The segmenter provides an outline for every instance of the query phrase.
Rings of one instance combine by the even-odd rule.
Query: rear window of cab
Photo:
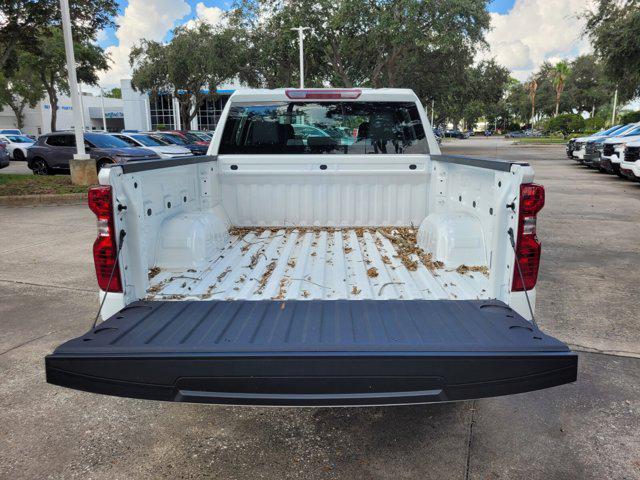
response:
[[[429,153],[425,132],[416,104],[412,102],[310,102],[283,101],[270,103],[252,104],[237,103],[231,105],[223,131],[219,154],[424,154]]]

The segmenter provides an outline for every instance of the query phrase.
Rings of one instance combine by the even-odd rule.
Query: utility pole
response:
[[[101,105],[102,115],[103,125],[103,129],[106,133],[107,129],[106,118],[105,112],[104,97],[104,92],[102,88],[103,87],[100,87],[101,97]]]
[[[434,119],[434,107],[435,101],[436,100],[432,99],[431,106],[431,124],[432,130],[434,127],[434,123],[433,125]]]
[[[618,88],[616,88],[614,95],[613,105],[612,118],[612,125],[615,125],[616,119],[617,100],[618,98]]]
[[[81,86],[79,86],[79,90],[80,108],[82,124],[82,129],[84,132],[87,128],[86,127],[84,112],[84,101]]]
[[[82,116],[76,72],[71,25],[68,0],[60,0],[63,34],[65,48],[68,77],[72,103],[74,120],[74,127],[77,152],[70,161],[71,179],[73,184],[82,185],[97,184],[97,176],[95,160],[93,160],[86,153],[84,143],[84,137],[82,125]]]
[[[304,45],[303,47],[304,41],[304,31],[312,29],[309,27],[305,27],[299,26],[301,27],[291,28],[291,30],[298,31],[299,51],[300,73],[300,89],[304,88]]]

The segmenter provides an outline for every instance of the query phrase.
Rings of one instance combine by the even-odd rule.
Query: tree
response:
[[[504,113],[502,119],[502,123],[503,129],[509,123],[528,123],[531,119],[530,115],[531,111],[530,100],[525,84],[520,83],[517,79],[510,78],[507,85],[505,96],[503,100],[504,108]]]
[[[11,72],[11,76],[9,79],[0,73],[0,107],[7,105],[13,112],[16,118],[17,124],[17,128],[22,129],[24,126],[24,109],[28,106],[35,107],[38,101],[42,99],[44,95],[43,87],[37,74],[31,69],[26,67],[20,63],[21,67]]]
[[[339,87],[393,87],[410,86],[425,100],[436,99],[441,106],[448,100],[447,86],[457,82],[460,72],[472,65],[476,49],[484,43],[484,35],[491,23],[486,8],[487,0],[459,0],[448,2],[436,0],[298,0],[294,2],[283,2],[279,0],[245,0],[236,4],[231,23],[245,34],[237,50],[245,50],[247,60],[241,63],[246,66],[240,77],[252,86],[289,86],[294,84],[298,67],[296,35],[288,29],[301,25],[312,27],[305,40],[305,82],[309,85],[321,86],[327,84]]]
[[[51,110],[51,130],[56,131],[58,100],[58,92],[70,94],[69,88],[63,36],[60,28],[53,28],[32,40],[38,43],[38,55],[25,51],[20,61],[23,68],[30,69],[37,75],[49,98]],[[97,72],[108,69],[107,57],[101,48],[87,40],[76,40],[74,44],[77,77],[79,82],[91,85],[97,85],[98,81]]]
[[[560,103],[560,99],[564,89],[567,78],[569,76],[570,70],[569,64],[563,60],[558,62],[553,69],[553,82],[555,89],[556,94],[555,111],[555,115],[553,116],[558,116],[559,112]]]
[[[110,90],[104,92],[104,98],[112,98],[121,99],[122,97],[122,93],[121,88],[117,87],[115,87]]]
[[[629,111],[622,113],[622,114],[620,118],[621,123],[626,124],[631,123],[635,123],[640,122],[640,111]]]
[[[232,58],[231,30],[217,31],[211,25],[201,22],[193,28],[180,27],[174,30],[173,37],[169,43],[165,44],[158,42],[144,40],[130,51],[130,63],[133,68],[132,85],[136,90],[148,92],[154,95],[162,93],[170,93],[178,99],[180,110],[180,118],[184,125],[189,125],[206,99],[215,96],[216,87],[222,82],[231,78],[235,74]]]
[[[37,55],[41,53],[41,43],[32,41],[35,37],[47,34],[54,27],[59,27],[61,23],[59,0],[0,0],[0,63],[0,67],[6,72],[5,67],[16,68],[16,52],[21,49]],[[114,26],[113,17],[117,14],[118,4],[116,0],[70,0],[70,13],[73,24],[74,38],[79,39],[95,39],[97,32],[105,28]]]
[[[592,116],[603,107],[610,104],[615,87],[605,74],[603,66],[593,54],[579,56],[572,61],[570,65],[570,73],[566,82],[563,97],[566,98],[572,110],[579,112],[590,112]]]
[[[497,111],[496,106],[498,106],[510,81],[509,70],[499,65],[494,60],[481,62],[476,66],[468,69],[469,75],[469,82],[467,88],[466,97],[463,101],[463,118],[468,128],[473,128],[479,118],[485,115],[495,122],[497,115]]]
[[[585,33],[590,39],[596,55],[603,61],[605,73],[613,83],[618,86],[620,99],[623,102],[640,95],[640,30],[640,0],[596,0],[595,9],[587,11],[584,15],[586,19]]]
[[[538,84],[537,80],[534,76],[526,85],[527,92],[531,101],[531,115],[530,117],[532,123],[535,118],[535,105],[536,93],[538,88]]]

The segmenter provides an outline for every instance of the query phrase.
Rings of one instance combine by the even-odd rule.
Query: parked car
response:
[[[525,132],[520,130],[518,131],[512,131],[508,132],[505,134],[505,138],[522,138],[527,136]]]
[[[8,154],[12,160],[21,161],[26,160],[28,147],[29,148],[36,142],[30,138],[23,135],[11,134],[0,134],[0,141],[5,143]]]
[[[0,129],[0,135],[4,134],[15,135],[23,135],[23,134],[20,129]]]
[[[633,123],[630,127],[616,132],[613,136],[607,137],[600,137],[587,141],[584,148],[584,155],[581,163],[582,163],[590,168],[598,168],[599,170],[601,157],[604,147],[604,142],[608,139],[613,139],[616,141],[624,142],[624,139],[640,135],[640,127]]]
[[[202,140],[203,141],[210,143],[213,137],[213,132],[211,131],[190,131],[187,133],[189,133],[196,136]]]
[[[118,133],[110,135],[121,140],[133,147],[139,147],[148,149],[154,151],[159,157],[164,159],[191,156],[192,154],[189,149],[178,145],[171,144],[156,137],[147,134],[135,133]]]
[[[113,166],[101,178],[103,184],[89,190],[89,205],[101,225],[92,251],[105,320],[80,337],[65,342],[45,359],[47,382],[88,392],[163,401],[256,405],[309,406],[416,404],[459,400],[532,391],[576,381],[578,356],[560,341],[543,333],[533,319],[541,248],[536,233],[536,219],[544,204],[544,188],[532,182],[535,174],[529,163],[441,155],[418,97],[409,89],[329,90],[281,90],[235,91],[207,155],[184,162],[179,159]],[[292,118],[321,119],[342,110],[333,122],[360,130],[355,143],[320,154],[293,141]]]
[[[207,139],[203,139],[199,136],[191,132],[182,130],[171,130],[163,132],[170,134],[177,135],[183,138],[188,144],[192,144],[204,146],[208,146],[211,140]]]
[[[494,131],[490,130],[484,130],[483,134],[485,137],[492,136],[494,133]]]
[[[0,141],[0,169],[7,167],[10,165],[10,158],[8,152],[4,143]]]
[[[624,151],[624,155],[620,167],[621,174],[629,179],[636,181],[640,181],[640,139],[632,142],[627,143]]]
[[[606,130],[601,131],[589,136],[573,138],[567,145],[567,154],[569,154],[569,146],[571,149],[571,157],[580,163],[584,159],[586,143],[591,140],[606,137],[613,136],[616,132],[621,132],[628,128],[628,125],[617,125]]]
[[[74,132],[56,132],[40,136],[36,143],[29,148],[27,159],[29,168],[37,175],[45,175],[60,171],[69,171],[69,162],[77,151]],[[95,159],[98,171],[105,165],[115,163],[126,163],[131,161],[156,159],[160,158],[156,153],[148,149],[132,147],[128,144],[108,134],[84,132],[84,137],[86,150],[90,157]]]
[[[183,136],[175,133],[163,131],[155,131],[153,132],[145,132],[156,138],[158,138],[170,144],[176,145],[187,148],[191,151],[193,155],[204,155],[207,153],[208,145],[202,145],[202,142],[196,143],[191,143]]]
[[[466,139],[469,138],[469,132],[464,132],[458,129],[450,129],[445,131],[445,137],[448,138]]]
[[[624,176],[621,171],[621,164],[624,160],[625,152],[625,148],[627,144],[640,141],[640,126],[636,126],[634,129],[628,130],[622,135],[612,137],[608,138],[603,142],[600,160],[597,165],[600,171],[609,173],[616,174],[622,177]]]

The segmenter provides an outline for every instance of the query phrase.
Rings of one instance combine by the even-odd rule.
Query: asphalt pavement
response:
[[[640,249],[640,186],[581,167],[565,158],[562,146],[514,146],[503,139],[474,139],[445,142],[445,152],[531,161],[538,181],[546,186],[547,205],[539,217],[539,234],[544,246],[538,293],[538,320],[543,330],[575,346],[581,352],[578,382],[543,391],[475,401],[421,406],[327,409],[254,408],[162,403],[102,396],[54,387],[44,382],[43,357],[62,341],[87,331],[97,308],[96,285],[90,250],[95,236],[95,218],[84,205],[0,208],[0,478],[108,478],[341,479],[640,479],[640,320],[637,313]]]

